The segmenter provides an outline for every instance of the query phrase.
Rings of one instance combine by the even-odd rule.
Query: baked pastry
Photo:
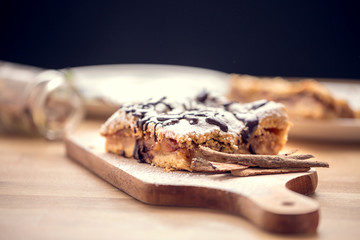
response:
[[[106,139],[106,151],[134,158],[141,162],[146,162],[170,170],[182,170],[195,171],[191,166],[192,160],[201,156],[200,145],[217,151],[229,153],[277,154],[286,143],[288,130],[290,125],[282,104],[264,100],[243,104],[228,101],[223,98],[210,95],[208,92],[203,92],[194,98],[183,101],[173,101],[166,97],[135,104],[126,104],[113,114],[102,126],[100,132]]]
[[[231,76],[231,87],[228,96],[230,100],[242,102],[254,101],[260,99],[265,99],[270,100],[284,104],[291,119],[323,119],[346,118],[356,118],[356,113],[349,105],[346,101],[333,97],[329,90],[323,84],[311,79],[305,79],[300,81],[292,82],[279,77],[271,78],[263,78],[246,75],[234,75]]]

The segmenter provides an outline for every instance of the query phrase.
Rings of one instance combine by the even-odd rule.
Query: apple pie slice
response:
[[[254,101],[260,99],[265,99],[281,103],[285,105],[289,115],[292,120],[299,119],[323,119],[346,118],[356,118],[358,113],[352,109],[346,101],[334,97],[326,87],[317,81],[310,79],[306,79],[299,81],[289,81],[279,77],[273,78],[263,78],[246,75],[239,75],[233,74],[231,77],[231,86],[229,94],[229,99],[240,102]]]
[[[166,97],[135,104],[128,104],[123,106],[108,119],[101,127],[101,135],[106,138],[106,150],[129,158],[133,157],[140,162],[145,162],[170,170],[180,170],[197,171],[191,166],[192,160],[202,156],[199,146],[207,147],[216,151],[227,153],[268,154],[277,154],[286,143],[288,130],[290,125],[282,104],[264,100],[243,104],[229,102],[217,97],[212,96],[204,91],[195,98],[180,102],[171,100]]]

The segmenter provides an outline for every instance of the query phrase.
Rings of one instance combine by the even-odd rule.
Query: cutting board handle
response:
[[[310,198],[306,197],[284,187],[285,188],[273,188],[266,194],[260,196],[258,195],[249,197],[247,201],[243,201],[244,205],[242,208],[242,215],[261,227],[269,231],[281,233],[312,233],[316,231],[319,221],[319,204]],[[299,181],[307,181],[306,178],[312,178],[308,175],[296,180]]]

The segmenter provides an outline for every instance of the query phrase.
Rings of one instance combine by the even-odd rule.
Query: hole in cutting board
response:
[[[293,206],[295,203],[292,201],[283,201],[282,204],[284,206]]]

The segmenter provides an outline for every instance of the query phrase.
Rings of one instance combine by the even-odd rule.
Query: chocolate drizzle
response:
[[[223,105],[223,106],[226,111],[231,111],[229,109],[231,105],[235,103],[236,102],[229,102],[224,104]]]
[[[182,120],[187,120],[190,125],[195,125],[202,121],[208,124],[217,126],[222,132],[229,132],[229,127],[225,115],[220,111],[230,112],[236,119],[244,124],[244,127],[239,134],[243,143],[247,143],[257,128],[259,123],[259,119],[254,111],[257,109],[262,107],[268,103],[265,99],[242,105],[234,102],[226,102],[215,106],[207,107],[207,99],[213,99],[212,103],[217,101],[217,99],[213,97],[212,98],[208,92],[204,91],[197,95],[195,99],[198,103],[189,102],[191,109],[187,108],[187,103],[179,104],[177,109],[174,105],[167,102],[167,98],[163,97],[155,101],[151,100],[147,102],[134,105],[123,106],[124,112],[138,118],[135,125],[143,131],[148,129],[149,124],[154,123],[154,137],[157,125],[168,126],[177,124]],[[137,153],[134,149],[134,157],[141,160],[140,149],[136,149]],[[176,111],[172,112],[173,109],[178,110],[179,106],[181,111]],[[163,105],[160,108],[159,105]]]
[[[207,117],[206,119],[205,117],[205,120],[207,123],[215,125],[219,127],[222,131],[227,132],[228,130],[228,126],[225,124],[227,123],[225,123],[219,119],[211,117]]]
[[[196,97],[196,100],[201,103],[204,103],[208,97],[209,93],[205,90],[203,90],[203,91],[199,93]]]
[[[139,144],[139,141],[141,140],[136,140],[135,145],[133,152],[133,157],[139,161],[137,162],[144,163],[145,161],[145,159],[143,155],[143,149],[144,151],[143,146],[144,146],[143,144]]]
[[[245,127],[240,133],[241,137],[243,142],[247,143],[252,135],[255,131],[257,128],[259,122],[258,118],[255,114],[251,113],[234,113],[234,116],[240,121],[244,123]]]
[[[135,144],[133,152],[133,157],[138,160],[139,163],[145,163],[147,159],[151,159],[150,160],[154,157],[153,156],[149,150],[149,149],[146,145],[144,140],[142,139],[137,139],[135,142]]]
[[[266,100],[257,100],[259,101],[255,101],[249,104],[251,110],[255,110],[263,106],[269,102]]]

